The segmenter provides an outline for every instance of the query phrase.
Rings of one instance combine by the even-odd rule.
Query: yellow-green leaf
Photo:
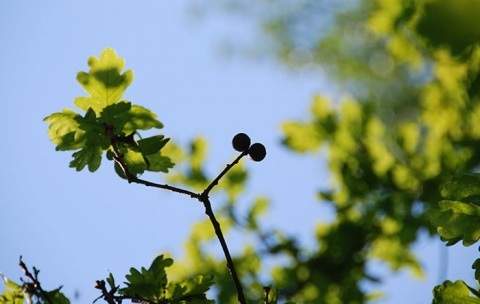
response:
[[[90,95],[89,97],[79,97],[74,100],[74,104],[79,108],[86,111],[91,108],[98,114],[107,106],[119,102],[126,88],[130,85],[133,80],[133,70],[128,70],[121,74],[125,64],[124,59],[118,57],[115,51],[111,48],[107,48],[101,53],[100,58],[93,56],[89,58],[88,63],[90,70],[89,72],[78,72],[77,79],[82,86]]]

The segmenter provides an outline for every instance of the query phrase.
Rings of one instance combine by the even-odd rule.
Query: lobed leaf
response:
[[[100,167],[103,151],[107,151],[108,160],[114,160],[114,148],[110,145],[114,143],[120,152],[120,156],[126,164],[130,172],[135,175],[141,174],[147,170],[155,172],[167,172],[173,165],[172,160],[159,152],[169,140],[162,135],[154,136],[136,141],[135,136],[140,136],[137,130],[148,130],[152,128],[163,128],[163,124],[157,119],[157,115],[143,107],[134,105],[120,98],[133,79],[133,74],[131,70],[121,73],[124,67],[124,60],[118,57],[113,49],[107,48],[101,54],[99,58],[91,56],[88,62],[90,68],[89,72],[80,72],[77,76],[78,81],[90,95],[89,97],[79,97],[74,100],[75,105],[86,112],[83,116],[69,109],[65,109],[61,112],[52,114],[43,120],[49,124],[48,134],[50,138],[56,145],[56,150],[64,151],[69,150],[75,151],[70,166],[78,171],[83,170],[86,166],[92,173]],[[125,175],[117,163],[114,168],[120,176],[125,179]]]
[[[148,160],[148,169],[149,171],[158,172],[162,172],[167,173],[174,165],[174,164],[169,157],[161,155],[160,152],[155,153],[157,154],[146,155],[146,159]]]
[[[2,275],[4,277],[5,281],[4,285],[8,288],[4,290],[3,294],[0,295],[0,304],[23,304],[25,300],[24,292],[23,291],[23,287],[20,285],[15,283]]]
[[[169,300],[169,303],[197,303],[208,304],[215,303],[215,301],[206,299],[206,293],[214,283],[213,280],[213,276],[203,276],[199,275],[199,276],[176,283],[169,284],[167,296]]]
[[[137,130],[147,130],[152,128],[156,128],[158,129],[163,128],[163,124],[155,118],[158,116],[146,108],[140,106],[132,105],[130,111],[125,113],[125,117],[121,117],[127,121],[124,127],[123,131],[127,134]]]
[[[477,258],[472,265],[472,269],[476,270],[475,271],[475,275],[474,273],[475,279],[478,281],[476,282],[480,282],[480,258]]]
[[[79,171],[83,170],[87,165],[90,172],[95,172],[100,166],[101,162],[101,158],[103,151],[99,146],[85,146],[84,148],[72,154],[74,159],[71,161],[69,166]]]
[[[444,185],[442,191],[441,189],[441,194],[444,198],[457,201],[474,202],[478,202],[480,197],[480,174],[463,174],[455,176],[448,182]]]
[[[61,292],[60,291],[62,287],[58,287],[60,288],[50,291],[47,292],[48,298],[52,303],[59,304],[70,304],[70,300]],[[44,303],[48,303],[49,302],[45,299],[44,298]]]
[[[453,304],[476,303],[480,304],[480,299],[475,297],[470,296],[470,291],[467,285],[462,281],[459,280],[452,283],[451,281],[446,281],[441,285],[436,286],[433,291],[434,298],[432,302],[434,304]]]
[[[447,245],[452,245],[463,239],[463,246],[469,246],[477,242],[480,237],[480,207],[476,204],[457,201],[443,200],[438,203],[438,207],[434,207],[426,211],[432,225],[437,226],[437,232],[441,235],[442,239],[448,242]]]
[[[154,154],[160,151],[166,144],[169,140],[168,138],[164,138],[164,136],[162,135],[157,135],[151,137],[142,139],[138,141],[138,145],[140,150],[142,154],[147,155]]]
[[[164,297],[164,290],[167,284],[167,278],[165,268],[170,266],[173,264],[173,260],[169,258],[164,258],[164,256],[160,254],[152,263],[148,270],[142,267],[141,272],[134,268],[130,268],[130,274],[126,275],[127,281],[126,283],[127,287],[119,290],[120,293],[124,295],[137,298],[140,297],[143,299],[158,302]]]
[[[67,108],[62,110],[62,112],[54,113],[44,119],[44,121],[50,124],[48,129],[48,133],[51,141],[57,145],[56,149],[64,151],[65,150],[74,150],[78,149],[82,147],[84,143],[81,137],[75,135],[79,130],[80,125],[78,120],[81,116],[77,113]]]
[[[115,51],[111,48],[107,48],[101,53],[100,58],[91,55],[88,61],[90,68],[90,72],[79,72],[77,75],[77,80],[91,97],[79,97],[74,100],[74,104],[79,108],[85,111],[91,108],[98,114],[106,107],[115,103],[119,102],[121,97],[126,89],[133,82],[133,70],[128,70],[122,74],[120,73],[124,68],[125,63],[124,59],[118,57]]]

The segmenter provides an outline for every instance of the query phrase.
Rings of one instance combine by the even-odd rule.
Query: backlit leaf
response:
[[[95,172],[99,167],[101,163],[101,156],[103,152],[101,148],[97,146],[86,146],[86,147],[72,154],[74,159],[70,162],[70,167],[74,168],[78,171],[82,171],[84,167],[88,165],[89,172]]]
[[[145,155],[153,154],[156,153],[162,149],[169,140],[168,138],[164,138],[164,136],[162,135],[158,135],[142,139],[138,141],[138,145],[141,152]]]
[[[147,130],[152,128],[156,128],[158,129],[163,128],[163,124],[155,118],[158,116],[146,108],[140,106],[132,105],[131,110],[121,115],[121,119],[125,119],[127,122],[122,130],[127,134],[129,134],[137,130]]]
[[[456,304],[475,303],[480,304],[480,299],[475,297],[470,296],[470,291],[466,284],[462,281],[459,280],[452,283],[451,281],[446,281],[441,285],[436,286],[433,291],[434,297],[432,304]]]
[[[480,174],[461,174],[453,177],[450,181],[446,183],[441,191],[441,195],[445,198],[458,201],[463,201],[467,200],[471,202],[476,199],[476,197],[480,196]]]
[[[158,172],[162,172],[167,173],[169,169],[173,167],[174,165],[170,158],[166,156],[161,155],[161,154],[162,153],[158,152],[156,154],[152,154],[148,155],[145,156],[148,161],[148,169],[149,171]]]
[[[215,301],[206,299],[206,293],[210,288],[213,284],[213,276],[203,276],[199,275],[199,276],[176,283],[172,282],[169,286],[167,295],[170,303],[203,303],[207,304],[211,303],[215,303]]]
[[[48,129],[48,133],[51,141],[57,145],[57,150],[74,150],[80,148],[84,143],[74,136],[79,131],[79,127],[78,118],[82,116],[71,110],[66,108],[62,112],[54,113],[44,119],[44,121],[50,124]]]
[[[140,271],[134,268],[130,268],[130,274],[126,275],[127,281],[126,283],[127,287],[119,290],[120,293],[127,296],[136,297],[140,296],[143,299],[158,302],[164,297],[164,290],[167,284],[167,277],[165,269],[173,264],[173,260],[169,258],[164,258],[164,256],[160,254],[152,263],[148,270],[142,267]]]
[[[0,304],[23,304],[25,300],[25,299],[23,291],[23,287],[21,285],[17,284],[5,277],[4,276],[5,282],[4,284],[6,288],[3,293],[3,294],[0,295]]]
[[[133,80],[133,70],[128,70],[121,75],[125,63],[123,59],[118,57],[116,53],[113,49],[107,48],[101,53],[100,58],[93,56],[89,58],[88,63],[90,70],[88,73],[80,71],[77,75],[77,79],[82,86],[90,95],[90,97],[79,97],[74,100],[74,104],[79,108],[86,111],[91,108],[98,114],[107,106],[119,102],[126,88],[130,85]]]
[[[456,201],[443,200],[438,203],[438,207],[434,207],[428,210],[427,214],[432,224],[437,227],[438,232],[444,240],[448,242],[448,245],[452,245],[461,240],[463,240],[463,245],[468,246],[477,242],[480,237],[480,207],[475,204]]]

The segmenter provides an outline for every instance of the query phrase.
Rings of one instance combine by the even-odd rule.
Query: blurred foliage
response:
[[[257,265],[257,258],[282,257],[283,262],[271,270],[271,281],[264,282],[276,287],[279,300],[294,300],[300,303],[364,303],[379,297],[362,289],[364,281],[382,282],[382,278],[371,272],[368,263],[373,260],[381,261],[394,271],[410,269],[414,275],[423,276],[423,271],[411,248],[423,230],[433,235],[439,232],[443,239],[454,242],[462,239],[467,246],[478,240],[477,204],[450,197],[442,201],[451,181],[440,195],[440,189],[454,174],[474,172],[479,165],[480,77],[480,2],[471,0],[313,1],[230,1],[216,2],[231,14],[254,17],[262,29],[263,49],[289,67],[324,72],[347,97],[339,104],[320,94],[313,98],[308,118],[283,123],[284,143],[287,148],[298,153],[327,154],[332,178],[331,190],[318,192],[319,200],[334,207],[337,215],[331,223],[317,223],[317,247],[304,249],[293,237],[283,235],[281,227],[268,230],[260,225],[246,225],[256,214],[243,214],[227,201],[224,215],[237,225],[232,228],[253,234],[252,244],[245,247],[255,250],[257,254],[237,253],[239,263]],[[197,243],[194,251],[188,250],[188,259],[202,267],[182,269],[188,273],[213,271],[219,276],[227,278],[225,266]],[[476,292],[461,283],[446,283],[434,289],[435,303],[448,303],[455,294],[476,301],[470,294]],[[262,299],[258,282],[262,282],[260,273],[266,269],[261,267],[248,274],[239,267],[251,300]],[[216,288],[221,303],[233,300],[230,282],[219,280]]]
[[[29,304],[33,303],[38,304],[50,303],[55,304],[70,304],[70,301],[61,290],[62,287],[49,291],[43,290],[37,280],[38,273],[35,269],[35,282],[26,282],[22,281],[23,284],[18,284],[1,274],[0,275],[4,280],[4,284],[6,288],[0,296],[0,304],[22,304],[26,302]]]

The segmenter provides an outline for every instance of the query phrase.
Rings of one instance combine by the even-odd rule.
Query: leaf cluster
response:
[[[145,138],[140,137],[140,130],[160,129],[164,126],[150,110],[122,99],[125,90],[133,82],[133,70],[128,70],[122,73],[124,66],[124,60],[118,57],[113,49],[107,48],[101,54],[99,59],[93,56],[87,61],[90,68],[89,72],[79,72],[76,79],[90,96],[84,97],[77,97],[74,101],[75,106],[86,113],[82,115],[68,108],[50,115],[43,120],[49,124],[48,133],[52,142],[56,144],[56,151],[75,151],[72,155],[73,159],[69,166],[81,172],[87,166],[90,172],[96,171],[100,166],[103,153],[106,152],[108,160],[117,160],[115,166],[116,172],[123,177],[127,177],[118,162],[121,158],[132,175],[139,175],[146,171],[161,172],[166,172],[174,165],[167,156],[162,155],[161,150],[169,140],[162,135],[157,135]]]
[[[441,194],[444,199],[427,211],[427,214],[432,225],[436,227],[441,239],[446,242],[448,247],[462,241],[464,246],[470,246],[478,242],[480,235],[480,174],[476,173],[463,173],[454,176],[442,187]],[[480,303],[480,290],[471,287],[462,281],[457,281],[453,283],[449,280],[434,288],[434,303]],[[475,279],[480,283],[480,259],[476,259],[471,268],[475,270]]]
[[[186,303],[203,304],[211,304],[215,302],[207,298],[206,293],[213,284],[213,276],[204,276],[200,275],[185,280],[168,282],[167,275],[165,269],[173,264],[173,260],[160,254],[152,263],[148,269],[142,268],[138,270],[132,267],[126,277],[125,287],[121,288],[115,284],[115,280],[112,274],[106,279],[111,291],[106,290],[105,281],[97,281],[97,288],[102,291],[102,295],[96,300],[103,298],[108,302],[119,303],[125,299],[129,299],[133,302],[148,303],[163,303],[182,304]]]
[[[3,275],[1,275],[5,281],[4,284],[6,288],[0,296],[0,304],[23,304],[26,300],[27,303],[44,304],[70,304],[70,301],[61,290],[62,287],[49,291],[43,290],[38,281],[38,272],[34,267],[35,273],[35,278],[33,278],[33,282],[28,282],[22,280],[23,284],[18,284],[12,281]]]

